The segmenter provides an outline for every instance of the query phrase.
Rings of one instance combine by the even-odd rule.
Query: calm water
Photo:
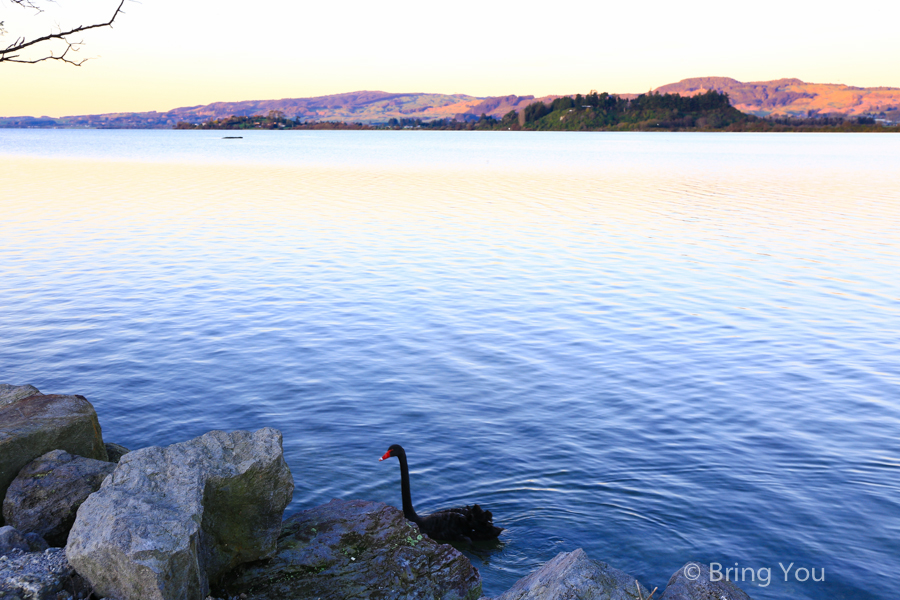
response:
[[[553,555],[579,547],[659,588],[687,559],[772,570],[769,586],[740,583],[755,599],[893,598],[900,579],[900,135],[535,134],[428,132],[250,132],[241,140],[223,140],[217,132],[0,130],[0,382],[36,384],[44,392],[84,393],[98,409],[105,438],[133,448],[181,441],[214,429],[280,428],[297,487],[289,513],[339,496],[400,504],[398,465],[377,462],[390,443],[402,443],[410,454],[414,501],[421,512],[459,503],[482,502],[505,528],[501,547],[472,554],[488,594],[497,594]],[[825,582],[796,581],[798,567],[825,571]],[[794,565],[786,583],[779,563]]]

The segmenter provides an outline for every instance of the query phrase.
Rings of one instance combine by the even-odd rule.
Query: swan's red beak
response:
[[[392,456],[391,451],[392,450],[389,450],[378,460],[382,461]]]

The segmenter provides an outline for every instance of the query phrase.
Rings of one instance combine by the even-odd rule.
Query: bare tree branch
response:
[[[34,9],[34,10],[39,13],[44,11],[31,0],[9,0],[13,3],[23,7],[28,8]]]
[[[121,0],[112,16],[107,22],[77,27],[68,30],[50,34],[30,40],[23,37],[18,38],[11,44],[4,49],[0,49],[0,62],[7,62],[29,64],[33,64],[49,60],[58,60],[76,66],[81,66],[87,59],[76,61],[67,57],[69,51],[77,52],[83,41],[73,42],[69,40],[68,36],[92,29],[104,27],[111,27],[113,23],[122,10],[125,0]],[[51,50],[48,55],[41,58],[27,60],[20,57],[20,52],[28,48],[58,39],[66,44],[66,48],[62,53],[57,55]],[[33,0],[10,0],[11,2],[40,11],[40,7],[34,4]],[[0,34],[5,33],[3,29],[3,22],[0,22]]]

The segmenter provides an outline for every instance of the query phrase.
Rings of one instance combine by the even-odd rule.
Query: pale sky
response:
[[[346,1],[342,2],[297,2],[274,0],[264,3],[199,0],[128,0],[113,29],[86,32],[80,57],[95,57],[79,68],[51,61],[36,65],[0,64],[0,116],[53,116],[158,110],[216,102],[315,96],[360,90],[407,92],[461,93],[475,96],[577,93],[590,91],[641,92],[689,77],[725,76],[748,82],[793,77],[809,82],[900,87],[900,1],[863,0],[834,9],[806,0],[761,1],[751,4],[713,0],[545,3],[462,0],[452,3]],[[0,40],[7,45],[17,33],[40,33],[55,22],[64,27],[108,19],[118,3],[114,0],[58,0],[42,16],[0,0],[0,17],[9,33]]]

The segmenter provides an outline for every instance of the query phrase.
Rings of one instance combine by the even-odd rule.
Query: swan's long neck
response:
[[[409,476],[409,471],[405,453],[398,453],[397,457],[399,459],[401,471],[401,487],[403,512],[406,519],[419,524],[421,520],[414,510],[411,499]]]

